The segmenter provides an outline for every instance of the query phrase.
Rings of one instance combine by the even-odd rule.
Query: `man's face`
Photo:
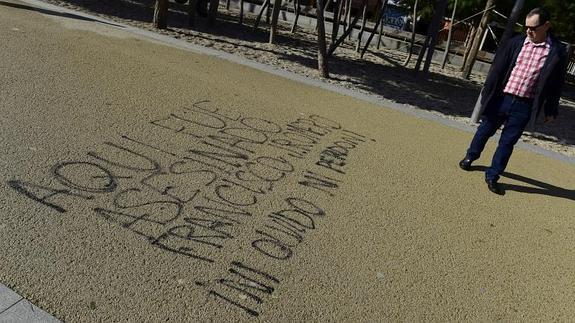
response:
[[[539,15],[535,15],[526,18],[525,24],[527,37],[534,43],[539,43],[544,42],[547,36],[547,33],[550,27],[550,22],[548,21],[542,24],[540,23],[539,19]]]

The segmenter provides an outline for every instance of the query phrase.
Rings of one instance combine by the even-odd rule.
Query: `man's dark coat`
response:
[[[557,39],[551,36],[551,46],[550,51],[538,78],[535,94],[533,100],[532,113],[530,124],[532,127],[542,108],[544,109],[544,115],[556,117],[558,114],[558,109],[561,92],[565,79],[566,69],[568,60],[565,46]],[[497,98],[503,96],[503,90],[510,76],[526,38],[526,35],[519,35],[509,40],[506,46],[500,50],[495,57],[483,88],[480,110],[480,114],[485,114],[493,105]]]

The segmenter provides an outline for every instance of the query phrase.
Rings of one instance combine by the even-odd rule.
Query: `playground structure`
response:
[[[462,76],[467,79],[477,59],[480,63],[474,68],[482,73],[487,71],[494,53],[500,44],[509,38],[515,25],[520,26],[517,22],[519,12],[524,2],[517,0],[510,18],[496,10],[494,1],[489,1],[485,9],[461,20],[455,17],[456,0],[451,17],[444,17],[448,0],[442,0],[436,5],[433,20],[427,29],[427,36],[412,33],[417,26],[417,0],[413,14],[392,0],[336,0],[322,2],[322,23],[325,27],[325,34],[322,38],[330,39],[329,45],[325,52],[326,58],[330,57],[343,42],[355,42],[356,50],[362,57],[370,46],[383,46],[428,56],[422,70],[427,75],[431,59],[442,62],[442,68],[449,60],[452,64],[461,65]],[[198,23],[207,22],[207,26],[214,25],[218,8],[225,5],[226,10],[239,10],[239,23],[244,24],[244,12],[250,12],[258,15],[253,26],[256,30],[264,18],[270,29],[269,43],[274,43],[278,21],[292,24],[291,33],[299,28],[318,29],[319,19],[316,0],[269,0],[257,1],[248,0],[174,0],[181,4],[188,3],[189,23],[191,28]],[[157,21],[166,21],[165,14],[157,12],[167,7],[168,0],[156,0],[155,17],[165,17],[154,21],[158,28],[162,28]],[[415,69],[419,71],[423,58],[418,58]],[[443,57],[441,60],[433,49],[441,49]],[[572,63],[567,71],[572,75],[574,67]],[[377,42],[371,42],[377,33]],[[409,57],[404,63],[409,63]]]

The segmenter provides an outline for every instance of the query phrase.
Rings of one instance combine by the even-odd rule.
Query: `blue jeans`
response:
[[[485,174],[486,180],[490,180],[497,181],[507,165],[512,153],[514,146],[521,136],[531,117],[531,102],[527,100],[522,99],[509,95],[504,95],[484,115],[467,152],[466,158],[473,161],[479,158],[489,138],[494,135],[499,127],[504,125],[500,138],[499,143],[492,160],[491,166],[486,170]]]

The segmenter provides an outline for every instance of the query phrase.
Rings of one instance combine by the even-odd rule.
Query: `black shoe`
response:
[[[467,157],[465,158],[459,162],[459,167],[464,170],[467,171],[469,171],[471,167],[471,165],[473,161]]]
[[[503,190],[498,182],[494,180],[490,180],[486,179],[486,182],[489,190],[494,193],[500,195],[504,195],[504,191]]]

